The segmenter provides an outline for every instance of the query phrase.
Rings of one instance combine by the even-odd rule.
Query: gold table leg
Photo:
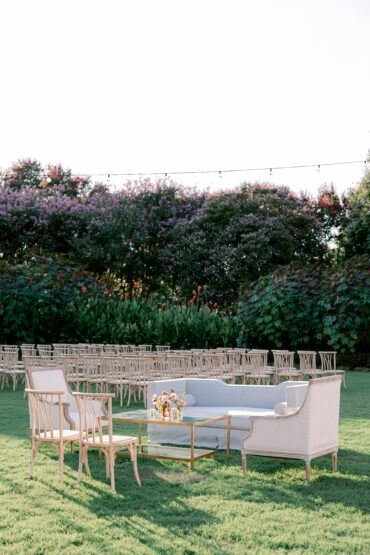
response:
[[[231,418],[229,415],[228,419],[228,423],[227,440],[227,459],[229,459],[230,441],[230,424]]]
[[[194,470],[194,426],[192,423],[191,428],[191,459],[189,463],[188,464],[189,469],[192,471]]]

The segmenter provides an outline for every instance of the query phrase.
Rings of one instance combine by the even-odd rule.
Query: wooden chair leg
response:
[[[311,472],[310,463],[309,461],[307,462],[306,460],[306,479],[308,484],[310,482]]]
[[[336,452],[332,454],[332,459],[333,471],[336,472],[337,472],[337,452]]]
[[[115,492],[115,485],[114,466],[114,455],[113,450],[112,448],[108,448],[110,449],[106,452],[109,453],[109,463],[110,469],[111,487],[112,491]]]
[[[242,462],[243,474],[246,475],[247,469],[247,461],[246,454],[243,454],[242,457]]]
[[[64,475],[63,471],[64,455],[64,448],[65,446],[63,442],[60,442],[58,448],[59,467],[60,477],[60,481],[63,485]]]
[[[85,450],[85,452],[84,461],[87,474],[91,477],[91,474],[88,462],[88,448],[86,445]]]
[[[130,457],[133,464],[133,467],[135,478],[139,486],[141,486],[141,483],[138,471],[137,464],[137,444],[135,443],[133,444],[128,446],[129,451],[130,453]]]
[[[108,453],[109,452],[105,451],[105,455],[106,469],[106,478],[109,478],[110,477],[109,466],[109,460]]]
[[[82,472],[83,458],[83,449],[84,449],[82,445],[79,445],[79,463],[78,474],[76,484],[79,484],[81,479]]]
[[[36,448],[35,442],[32,438],[31,443],[32,452],[31,459],[31,463],[30,472],[29,474],[30,478],[33,476],[34,464],[37,454],[38,450]]]

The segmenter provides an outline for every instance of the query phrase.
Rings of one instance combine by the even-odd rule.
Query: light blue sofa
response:
[[[277,414],[284,414],[284,407],[297,407],[301,405],[306,393],[308,382],[289,381],[283,382],[276,386],[239,385],[227,384],[217,379],[206,379],[185,378],[152,382],[148,383],[148,408],[153,408],[152,397],[153,393],[159,394],[172,388],[178,393],[185,393],[188,404],[183,410],[184,416],[212,416],[231,415],[231,425],[230,448],[240,450],[240,439],[248,433],[250,426],[250,416],[273,416]],[[204,447],[225,449],[227,440],[227,419],[195,428],[195,445]],[[148,442],[184,445],[190,445],[190,428],[178,426],[148,425]]]

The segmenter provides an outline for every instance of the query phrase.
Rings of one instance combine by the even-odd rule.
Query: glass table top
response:
[[[190,447],[165,446],[145,444],[141,446],[140,450],[138,450],[138,456],[146,457],[174,459],[187,461],[191,461],[191,451]],[[193,453],[193,460],[214,454],[215,450],[210,449],[194,448]],[[128,455],[130,454],[126,451],[118,451],[117,454]]]
[[[226,418],[225,415],[219,414],[221,415],[203,416],[183,416],[182,420],[172,418],[172,416],[169,418],[161,418],[157,412],[155,419],[151,415],[150,410],[142,409],[138,409],[140,410],[126,411],[112,414],[113,420],[118,421],[125,421],[129,420],[136,421],[150,421],[150,423],[172,424],[193,424],[205,422],[213,420],[217,420],[219,418]]]

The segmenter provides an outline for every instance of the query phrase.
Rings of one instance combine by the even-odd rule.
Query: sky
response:
[[[0,0],[0,47],[1,67],[0,108],[0,167],[6,168],[19,158],[32,157],[46,164],[60,163],[75,173],[107,174],[156,171],[161,178],[165,172],[177,182],[212,190],[231,188],[246,180],[288,185],[296,192],[302,190],[314,195],[322,184],[333,182],[340,193],[356,185],[364,173],[364,163],[308,169],[261,171],[183,176],[170,176],[176,171],[242,169],[365,160],[370,146],[370,0]],[[111,176],[112,187],[118,187],[127,178]]]

